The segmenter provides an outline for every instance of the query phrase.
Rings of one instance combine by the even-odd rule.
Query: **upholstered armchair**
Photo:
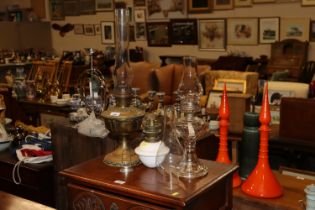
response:
[[[180,64],[170,64],[156,69],[155,71],[155,75],[157,79],[158,84],[157,89],[157,91],[160,91],[165,92],[164,103],[167,104],[172,104],[175,100],[174,94],[173,94],[177,89],[181,79],[182,74],[184,69],[184,65]],[[204,78],[203,80],[205,74],[211,69],[208,65],[198,65],[197,69],[197,73],[201,81],[202,84],[204,80]]]

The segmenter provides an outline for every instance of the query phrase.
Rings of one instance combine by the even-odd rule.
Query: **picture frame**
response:
[[[170,1],[166,4],[161,4],[161,0],[146,0],[146,11],[147,19],[163,19],[182,18],[186,18],[187,16],[187,1],[185,0]]]
[[[198,43],[197,28],[197,19],[171,19],[170,22],[170,26],[171,42],[172,44],[187,45],[195,45]]]
[[[142,40],[146,40],[146,23],[142,23],[143,22],[139,23],[135,23],[135,39],[138,41]]]
[[[49,0],[50,19],[53,20],[63,20],[65,19],[65,15],[64,8],[63,0],[51,0],[50,2]]]
[[[234,8],[234,5],[233,0],[214,0],[213,3],[213,10],[229,10]]]
[[[252,0],[254,4],[259,4],[270,3],[274,3],[277,1],[275,0]]]
[[[227,21],[227,41],[228,45],[257,45],[258,39],[258,18],[251,17],[253,18],[228,18]]]
[[[299,0],[276,0],[276,3],[295,3],[301,1]]]
[[[148,46],[154,47],[155,46],[162,47],[166,47],[171,46],[170,37],[170,29],[169,31],[170,26],[169,22],[148,22],[146,23],[147,35],[147,40]]]
[[[309,39],[310,23],[310,19],[308,18],[281,18],[280,35],[280,40],[289,39],[296,39],[302,41],[308,41]]]
[[[100,24],[94,24],[94,27],[95,35],[101,35],[101,28]]]
[[[84,24],[84,35],[89,36],[94,36],[95,34],[94,25],[92,24]]]
[[[134,22],[134,15],[133,11],[134,11],[132,6],[128,6],[127,8],[129,12],[129,20],[131,23]]]
[[[315,0],[301,0],[301,6],[315,6]]]
[[[213,8],[213,1],[211,0],[188,0],[188,5],[187,7],[188,13],[207,13],[212,12]]]
[[[83,24],[74,24],[74,31],[73,29],[74,33],[75,34],[84,34],[84,28]]]
[[[251,7],[252,5],[252,0],[234,0],[234,7]]]
[[[95,0],[95,8],[96,12],[105,11],[112,11],[114,8],[114,1],[112,0]]]
[[[146,1],[144,0],[134,0],[133,2],[135,7],[144,7],[146,5]]]
[[[311,42],[315,42],[315,20],[311,20],[313,21],[310,21],[310,28],[309,41]]]
[[[145,10],[141,10],[137,9],[134,11],[134,18],[135,22],[144,22],[146,21]]]
[[[222,92],[214,91],[210,91],[207,99],[206,108],[208,108],[214,110],[219,110],[220,104],[221,104],[221,100]]]
[[[224,87],[225,84],[226,86],[227,93],[228,92],[242,93],[245,94],[246,92],[246,84],[247,86],[246,80],[236,79],[215,79],[214,84],[213,90],[218,91],[223,91]]]
[[[273,43],[277,41],[279,41],[280,33],[279,28],[280,30],[280,18],[278,17],[266,17],[264,18],[259,18],[259,43],[262,44],[266,44]]]
[[[114,26],[114,22],[108,21],[102,21],[101,24],[101,40],[103,44],[113,44],[115,43]]]
[[[200,19],[198,22],[198,35],[199,39],[198,43],[199,47],[200,50],[221,51],[225,51],[226,49],[226,19]]]

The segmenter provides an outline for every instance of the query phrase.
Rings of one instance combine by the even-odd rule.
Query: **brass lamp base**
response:
[[[136,155],[132,149],[127,148],[123,148],[123,146],[121,146],[117,148],[117,149],[110,153],[104,156],[103,162],[107,165],[114,167],[122,167],[120,168],[127,167],[133,167],[138,165],[141,163],[138,156]]]

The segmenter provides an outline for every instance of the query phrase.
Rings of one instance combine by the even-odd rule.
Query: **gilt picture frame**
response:
[[[228,18],[227,21],[227,41],[228,45],[257,45],[258,39],[258,18]]]
[[[233,0],[214,0],[213,3],[213,10],[229,10],[234,8],[234,5]]]
[[[95,8],[96,12],[105,11],[112,11],[114,8],[114,1],[112,0],[95,0]]]
[[[94,36],[95,35],[95,31],[94,26],[93,24],[84,24],[84,35],[89,36]]]
[[[135,39],[138,41],[142,40],[146,40],[146,23],[135,23]]]
[[[198,35],[199,39],[198,43],[199,47],[199,50],[220,51],[225,51],[226,49],[226,19],[200,19],[198,22]]]
[[[315,6],[315,0],[301,0],[301,5],[304,6]]]
[[[188,0],[188,6],[187,4],[188,9],[188,13],[207,13],[212,12],[213,8],[213,1],[211,0]]]
[[[225,84],[226,86],[226,90],[229,92],[241,93],[245,94],[246,92],[246,80],[236,79],[215,79],[214,84],[213,90],[218,91],[223,91],[224,87]]]

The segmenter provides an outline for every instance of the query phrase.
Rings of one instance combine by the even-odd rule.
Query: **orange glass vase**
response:
[[[268,198],[273,198],[280,197],[283,193],[282,187],[277,180],[271,169],[269,164],[268,151],[268,135],[270,130],[269,125],[271,119],[269,103],[268,98],[268,84],[266,83],[263,97],[262,106],[259,117],[259,120],[261,124],[259,131],[260,131],[260,147],[257,165],[255,167],[241,187],[242,191],[247,194],[255,197]]]
[[[216,160],[218,162],[229,164],[231,163],[231,161],[228,154],[228,142],[227,144],[228,137],[228,133],[229,119],[230,113],[226,88],[226,84],[224,84],[224,87],[223,94],[221,98],[221,102],[219,110],[220,124],[219,122],[220,128],[220,139],[218,153]],[[233,175],[233,187],[237,187],[241,185],[241,179],[237,171]]]

